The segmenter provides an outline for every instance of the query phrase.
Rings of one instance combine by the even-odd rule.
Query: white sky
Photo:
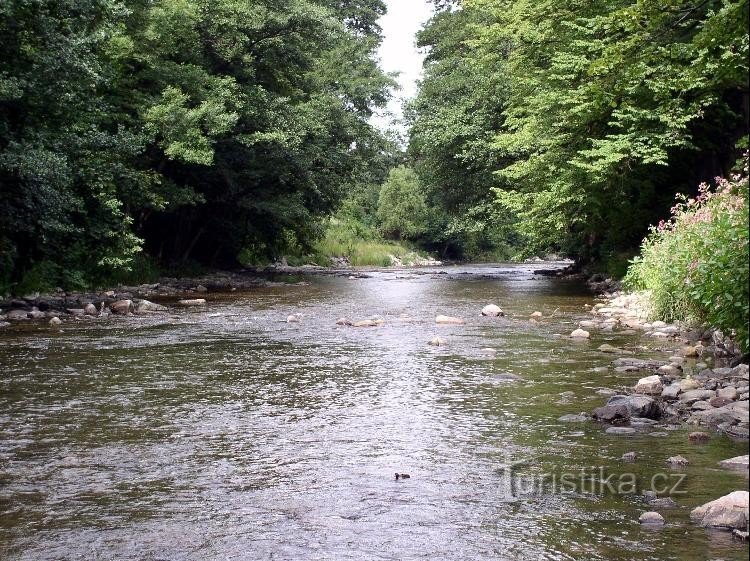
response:
[[[381,60],[381,67],[387,72],[400,72],[398,79],[401,89],[395,92],[394,98],[388,106],[388,110],[394,116],[380,115],[373,118],[372,123],[382,128],[387,128],[394,117],[398,119],[402,117],[401,106],[404,100],[413,97],[417,91],[417,81],[421,76],[423,57],[417,50],[415,34],[432,15],[432,6],[425,0],[386,0],[388,13],[378,21],[383,31],[384,40],[378,53]],[[397,129],[404,130],[399,125]]]

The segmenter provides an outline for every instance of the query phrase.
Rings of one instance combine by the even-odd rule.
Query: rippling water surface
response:
[[[706,531],[689,523],[689,509],[733,490],[747,488],[747,476],[718,469],[717,461],[748,452],[748,445],[717,436],[704,446],[688,445],[686,428],[654,427],[633,437],[606,435],[596,423],[561,423],[560,415],[589,411],[607,399],[595,391],[633,386],[635,376],[607,369],[613,357],[595,350],[603,342],[639,350],[639,356],[668,357],[656,344],[625,333],[596,334],[590,343],[565,338],[594,300],[575,283],[534,277],[529,266],[485,266],[424,271],[374,273],[371,278],[309,277],[310,286],[281,286],[209,297],[207,309],[64,326],[62,333],[40,326],[0,333],[0,560],[404,559],[747,560],[747,548],[723,532]],[[658,531],[641,527],[636,520],[646,507],[636,494],[615,495],[593,488],[559,489],[544,473],[597,479],[634,473],[639,491],[665,469],[664,459],[679,453],[690,459],[674,510],[662,511],[669,524]],[[382,327],[359,329],[335,326],[337,317],[360,319],[375,315],[386,319]],[[485,303],[498,303],[508,316],[497,319],[478,316]],[[436,326],[438,313],[465,317],[465,326]],[[637,463],[622,465],[619,456],[632,449],[640,453]],[[449,345],[431,348],[426,342],[439,334]],[[537,309],[547,317],[536,325],[527,319]],[[509,478],[506,466],[514,462],[521,477]],[[304,314],[301,323],[285,323],[291,313]],[[410,473],[409,480],[395,481],[395,471]],[[675,483],[679,472],[665,473]]]

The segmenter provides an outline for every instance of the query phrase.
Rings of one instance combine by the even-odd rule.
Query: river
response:
[[[636,350],[641,357],[668,357],[665,343],[617,333],[594,333],[591,342],[566,338],[595,299],[577,282],[534,276],[533,265],[497,265],[375,272],[361,279],[322,275],[306,277],[307,286],[279,285],[228,294],[208,294],[208,307],[66,325],[59,332],[44,325],[0,331],[0,560],[415,560],[747,560],[748,548],[725,532],[704,530],[689,522],[689,509],[749,484],[746,475],[720,469],[716,462],[748,452],[748,444],[717,436],[702,446],[687,443],[688,427],[656,426],[632,436],[607,435],[596,422],[561,422],[560,415],[590,411],[608,399],[596,391],[632,387],[638,375],[617,373],[610,367],[614,357],[595,350],[602,342]],[[638,514],[649,509],[639,495],[656,476],[675,486],[676,509],[661,511],[668,524],[655,530],[638,525]],[[386,323],[373,329],[336,326],[337,317],[360,319],[379,314]],[[668,470],[664,459],[678,453],[691,459],[682,471]],[[439,314],[464,317],[466,326],[438,326],[433,319]],[[505,309],[505,318],[480,317],[480,309],[491,302]],[[614,484],[635,480],[637,489],[610,489],[600,481],[607,478]],[[640,457],[626,465],[619,458],[633,449]],[[564,473],[576,477],[574,486],[558,485]],[[431,348],[428,341],[439,334],[448,345]],[[527,318],[536,310],[546,317],[535,324]],[[304,315],[299,323],[285,322],[293,312]],[[394,472],[410,473],[410,479],[395,480]]]

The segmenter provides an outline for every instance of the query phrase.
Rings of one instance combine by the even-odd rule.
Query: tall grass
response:
[[[346,258],[352,266],[370,266],[383,267],[392,265],[391,256],[397,257],[407,264],[414,259],[420,257],[419,253],[403,244],[382,239],[377,230],[351,218],[331,218],[323,238],[315,243],[312,254],[297,256],[287,256],[289,264],[296,265],[306,263],[313,263],[324,266],[331,265],[331,258]]]
[[[706,324],[736,334],[736,341],[746,352],[750,344],[748,337],[750,279],[748,272],[749,253],[748,246],[748,172],[746,155],[743,173],[733,175],[730,179],[716,178],[716,187],[712,192],[706,184],[700,186],[699,197],[692,199],[683,198],[673,207],[670,219],[653,228],[642,244],[640,256],[632,261],[625,279],[626,286],[632,289],[649,291],[653,317],[669,321],[680,320]]]

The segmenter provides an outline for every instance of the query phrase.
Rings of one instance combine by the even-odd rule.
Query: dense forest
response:
[[[436,0],[434,15],[417,37],[427,56],[420,92],[406,107],[409,141],[403,142],[371,125],[372,112],[386,103],[396,82],[379,68],[375,53],[382,37],[376,20],[386,12],[382,0],[7,0],[0,6],[0,287],[7,291],[100,285],[145,265],[227,267],[290,256],[309,261],[331,232],[366,239],[397,240],[451,259],[505,258],[556,253],[621,274],[651,226],[668,217],[676,194],[696,195],[700,184],[731,173],[746,146],[749,120],[747,0]]]

